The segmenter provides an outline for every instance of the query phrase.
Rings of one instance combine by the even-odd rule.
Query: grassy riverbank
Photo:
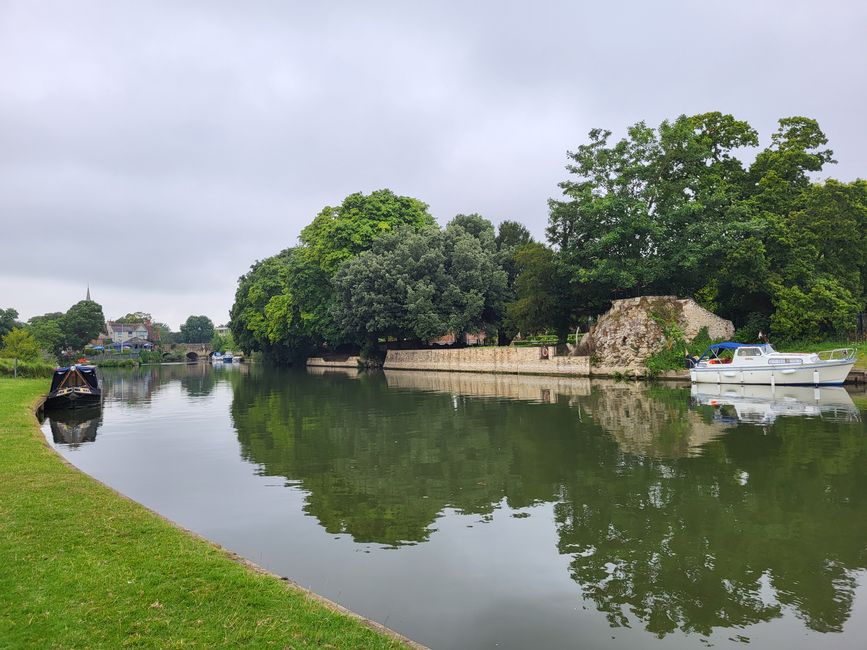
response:
[[[399,641],[372,630],[356,619],[334,611],[302,592],[271,576],[259,574],[231,559],[227,554],[169,524],[141,506],[122,497],[68,465],[43,443],[30,408],[46,388],[45,380],[0,379],[0,527],[0,646],[7,648],[137,647],[142,648],[239,647],[320,648],[404,648]]]
[[[796,342],[784,344],[774,347],[780,351],[793,352],[818,352],[836,349],[837,348],[855,348],[857,359],[854,367],[863,370],[867,370],[867,342],[854,343],[838,341],[814,343],[808,342]]]

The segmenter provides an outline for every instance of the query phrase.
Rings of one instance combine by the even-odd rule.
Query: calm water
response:
[[[352,609],[435,648],[693,648],[716,647],[865,648],[867,626],[867,399],[836,389],[752,389],[692,394],[690,388],[547,378],[404,372],[366,374],[293,372],[245,366],[226,368],[193,365],[104,373],[108,401],[94,420],[47,420],[43,430],[60,452],[83,470],[177,522]]]

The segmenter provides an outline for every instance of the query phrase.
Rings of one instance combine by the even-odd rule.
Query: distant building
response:
[[[221,336],[225,336],[229,334],[229,327],[226,325],[214,326],[214,333]]]
[[[94,346],[113,346],[117,347],[124,346],[139,349],[151,347],[160,340],[159,334],[150,322],[130,323],[118,323],[114,321],[106,321],[106,331],[100,334],[98,338],[89,343]]]

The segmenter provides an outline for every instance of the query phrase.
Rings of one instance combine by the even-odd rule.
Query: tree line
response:
[[[501,343],[520,333],[556,332],[563,341],[569,330],[606,310],[613,299],[654,294],[688,296],[735,323],[742,338],[754,340],[760,330],[785,340],[833,338],[854,330],[867,295],[867,181],[814,180],[834,159],[826,137],[815,120],[804,117],[782,118],[768,145],[747,165],[743,158],[760,146],[757,130],[731,115],[713,112],[663,121],[656,129],[640,121],[615,142],[609,130],[593,129],[584,144],[568,154],[568,177],[559,184],[561,196],[550,199],[546,243],[535,242],[522,224],[506,220],[497,227],[479,214],[458,215],[440,229],[422,201],[385,190],[347,196],[339,206],[326,206],[301,232],[299,244],[255,264],[240,278],[231,315],[231,330],[239,346],[285,362],[317,348],[367,348],[384,338],[426,341],[448,334],[495,330]]]
[[[88,347],[89,343],[107,330],[102,305],[92,300],[82,300],[72,306],[65,312],[52,312],[30,318],[27,322],[18,321],[19,313],[15,308],[0,308],[0,358],[4,357],[29,362],[41,360],[53,362],[66,360],[94,350]],[[125,315],[113,322],[120,324],[132,324],[145,323],[151,325],[155,342],[160,347],[165,348],[177,343],[210,343],[212,348],[221,352],[235,347],[231,334],[218,335],[211,319],[203,315],[190,315],[182,325],[179,332],[173,332],[167,324],[154,321],[148,312],[136,311]]]

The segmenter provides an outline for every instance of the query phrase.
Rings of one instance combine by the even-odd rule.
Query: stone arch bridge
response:
[[[207,360],[213,351],[209,343],[182,343],[177,345],[178,347],[186,350],[185,354],[187,361],[192,361]]]

